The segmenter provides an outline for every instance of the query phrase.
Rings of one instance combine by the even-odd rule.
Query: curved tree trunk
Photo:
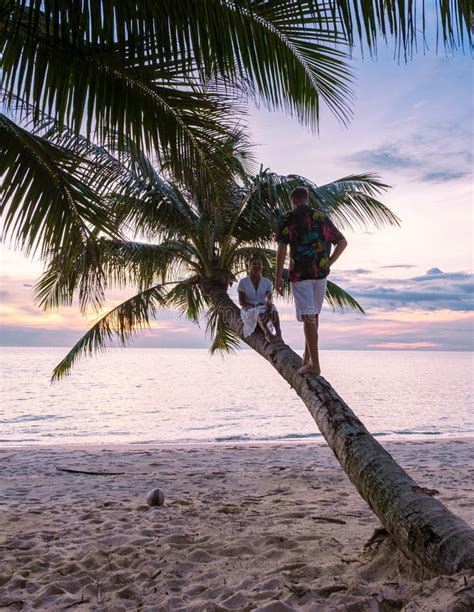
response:
[[[301,358],[286,345],[280,344],[273,346],[267,343],[259,331],[248,338],[243,338],[240,311],[229,297],[224,286],[208,283],[203,288],[223,317],[227,326],[240,336],[243,341],[265,358],[294,389],[306,405],[325,439],[352,483],[380,520],[385,528],[406,556],[436,573],[451,574],[464,569],[474,569],[474,530],[416,483],[394,460],[374,438],[331,386],[324,378],[313,375],[296,375],[296,369],[301,366]]]

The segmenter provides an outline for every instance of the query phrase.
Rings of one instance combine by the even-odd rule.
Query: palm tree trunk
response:
[[[230,329],[240,336],[243,341],[265,358],[294,389],[306,405],[325,439],[352,483],[406,556],[437,574],[451,574],[464,569],[474,569],[474,530],[421,487],[404,471],[374,438],[326,380],[316,376],[303,376],[296,374],[296,369],[301,366],[301,358],[287,346],[279,344],[275,347],[266,343],[261,333],[257,332],[248,338],[243,337],[239,310],[229,297],[224,286],[207,282],[203,288],[209,296]]]

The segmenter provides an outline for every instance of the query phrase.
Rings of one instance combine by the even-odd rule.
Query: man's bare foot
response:
[[[321,370],[316,368],[310,363],[306,364],[305,364],[297,370],[297,373],[302,375],[307,374],[314,374],[319,375],[321,374]]]

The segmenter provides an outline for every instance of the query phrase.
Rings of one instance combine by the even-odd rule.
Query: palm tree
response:
[[[450,573],[472,567],[474,560],[474,531],[431,496],[431,492],[418,486],[374,439],[350,409],[322,377],[297,375],[301,360],[287,345],[267,343],[259,330],[247,339],[243,337],[239,310],[228,296],[228,286],[243,269],[249,254],[260,254],[267,269],[273,266],[275,254],[268,244],[273,234],[275,215],[287,209],[289,191],[297,184],[306,184],[312,201],[342,227],[349,227],[356,222],[375,224],[397,224],[398,220],[377,198],[387,187],[374,175],[351,176],[320,187],[302,177],[277,175],[265,170],[250,178],[244,174],[242,160],[237,160],[233,179],[228,181],[224,201],[212,205],[199,194],[193,194],[165,181],[146,164],[147,181],[137,185],[133,195],[112,195],[110,201],[124,230],[143,237],[143,242],[104,238],[97,241],[100,267],[90,266],[86,252],[65,266],[63,258],[53,261],[37,286],[39,302],[46,307],[70,302],[76,292],[80,292],[83,306],[90,300],[102,307],[104,288],[134,283],[139,292],[104,315],[76,344],[56,368],[52,377],[59,378],[66,374],[81,354],[101,350],[115,339],[124,344],[129,336],[144,328],[160,308],[175,307],[196,323],[205,315],[212,340],[211,351],[235,349],[241,340],[262,355],[296,391],[310,411],[322,433],[351,480],[405,554],[435,572]],[[359,305],[339,287],[330,283],[326,299],[334,306],[360,309]]]
[[[68,302],[78,293],[82,307],[102,305],[107,287],[135,282],[140,292],[97,323],[59,366],[55,374],[62,375],[80,353],[102,347],[117,331],[121,339],[145,325],[158,307],[175,305],[195,320],[206,309],[214,349],[234,347],[241,336],[239,311],[227,295],[227,287],[248,253],[258,250],[269,266],[274,255],[268,246],[273,215],[284,208],[288,191],[295,179],[262,172],[250,182],[242,172],[245,159],[236,159],[232,143],[240,126],[232,120],[234,98],[262,100],[269,108],[285,109],[311,128],[317,127],[321,102],[326,104],[344,124],[350,116],[350,50],[357,40],[373,51],[379,38],[394,37],[396,48],[407,56],[416,48],[416,32],[425,30],[425,3],[347,0],[179,0],[90,0],[55,2],[40,0],[0,0],[0,91],[6,111],[0,115],[0,194],[5,230],[26,252],[40,252],[49,266],[38,286],[39,301],[47,306]],[[258,333],[244,341],[270,361],[301,396],[348,475],[405,553],[436,571],[452,572],[473,565],[474,537],[468,527],[418,487],[388,456],[324,379],[297,376],[294,369],[301,361],[288,347],[269,347]],[[385,186],[372,176],[349,177],[320,189],[306,181],[314,200],[343,225],[358,218],[378,223],[397,220],[376,198]],[[447,49],[472,43],[469,2],[436,0],[437,23]],[[334,305],[359,307],[342,289],[332,286],[327,297]],[[123,237],[135,230],[156,242],[130,242]],[[155,174],[157,164],[162,176],[173,177],[175,185]]]
[[[388,187],[372,174],[348,176],[327,185],[319,186],[300,176],[281,176],[263,169],[254,176],[246,175],[241,162],[237,162],[237,173],[230,177],[221,202],[214,204],[167,181],[156,173],[123,194],[112,194],[109,205],[121,222],[115,234],[141,236],[145,241],[131,241],[120,238],[97,238],[97,265],[90,266],[87,249],[80,254],[72,250],[69,262],[64,260],[64,251],[52,259],[37,287],[37,300],[41,306],[48,308],[71,302],[76,293],[80,293],[80,301],[84,309],[92,303],[97,310],[103,308],[105,297],[104,289],[134,284],[138,293],[106,314],[80,339],[54,371],[53,380],[64,376],[82,353],[103,349],[115,335],[124,344],[127,336],[147,326],[152,315],[161,307],[176,308],[196,324],[206,316],[211,339],[211,352],[218,350],[227,351],[239,345],[241,336],[226,325],[225,317],[212,302],[212,287],[228,288],[245,269],[250,255],[260,255],[265,273],[272,277],[277,252],[269,246],[275,233],[275,217],[288,209],[290,192],[296,185],[307,185],[312,203],[331,217],[342,227],[351,227],[358,223],[375,225],[398,224],[398,218],[376,198]],[[352,308],[363,312],[362,308],[349,294],[332,282],[328,282],[326,299],[333,308]]]

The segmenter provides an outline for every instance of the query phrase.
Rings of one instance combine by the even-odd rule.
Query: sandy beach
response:
[[[419,572],[385,539],[366,545],[379,523],[343,473],[329,448],[321,442],[261,445],[201,446],[53,447],[5,448],[0,451],[1,467],[0,607],[4,609],[97,610],[250,610],[282,611],[289,610],[411,610],[474,610],[474,584],[468,575],[433,577]],[[443,502],[470,524],[474,524],[474,439],[387,442],[383,445],[421,485],[437,489]],[[145,502],[147,492],[156,486],[163,490],[166,502],[160,507],[149,507]],[[67,472],[62,469],[114,473],[110,475]]]

